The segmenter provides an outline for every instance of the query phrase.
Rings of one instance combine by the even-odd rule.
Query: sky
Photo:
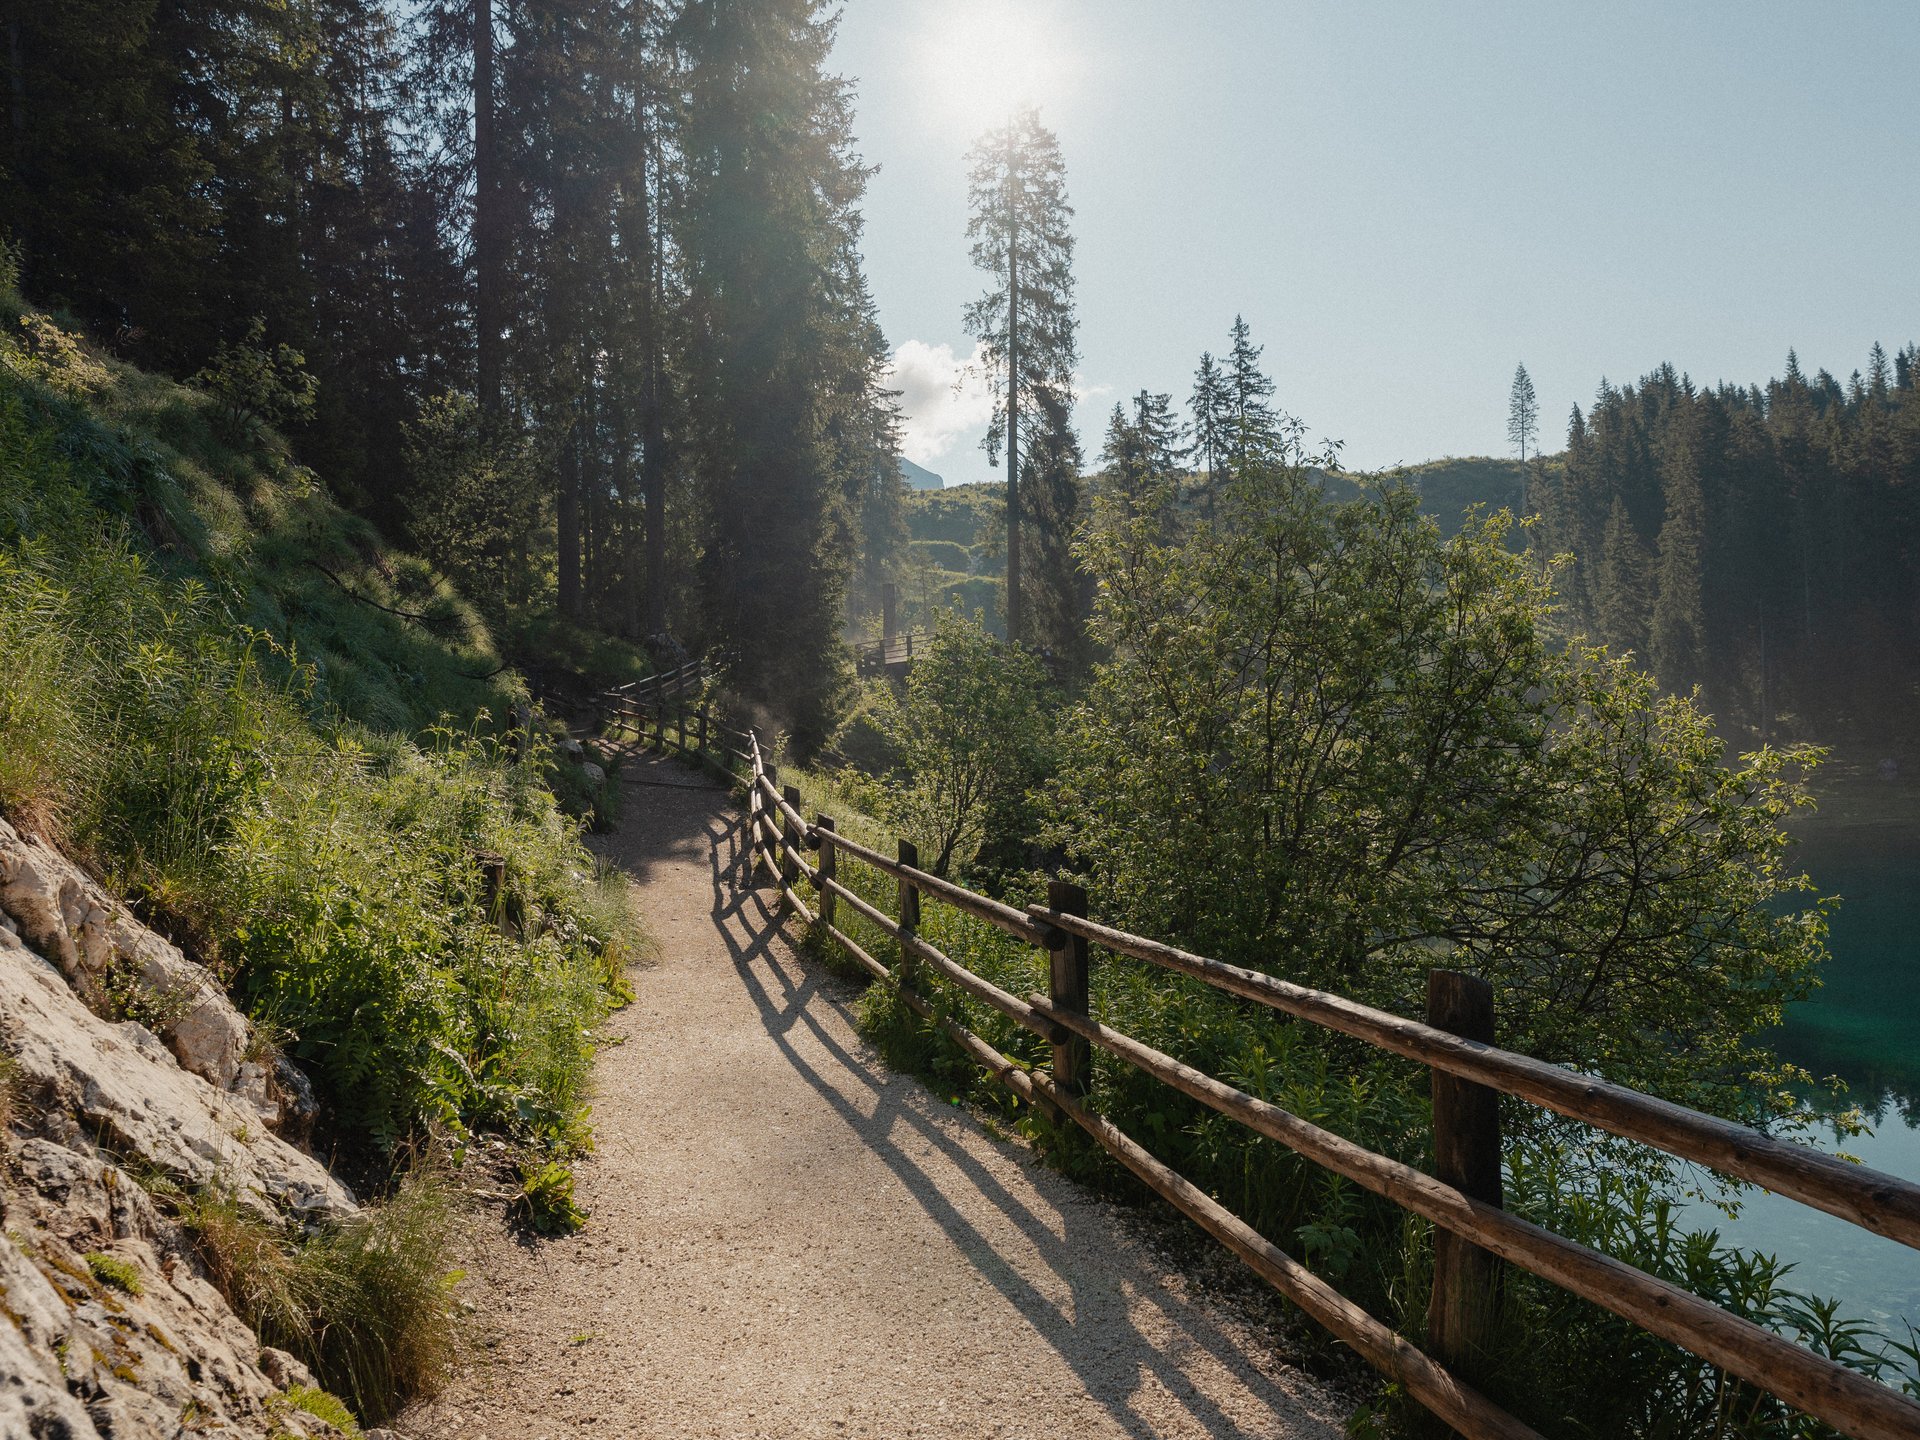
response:
[[[1669,360],[1700,383],[1765,381],[1795,346],[1804,368],[1848,376],[1878,339],[1890,351],[1920,336],[1920,3],[1496,3],[1303,5],[1271,0],[845,0],[832,64],[856,83],[859,148],[880,169],[867,192],[866,266],[902,394],[906,454],[956,483],[1000,478],[978,446],[988,418],[960,313],[986,284],[967,259],[964,155],[971,141],[1028,98],[1063,144],[1077,245],[1082,445],[1095,457],[1112,404],[1146,387],[1185,400],[1202,350],[1222,351],[1236,312],[1249,321],[1282,405],[1361,470],[1451,455],[1506,454],[1507,399],[1516,364],[1525,363],[1539,393],[1544,448],[1561,448],[1570,407]]]

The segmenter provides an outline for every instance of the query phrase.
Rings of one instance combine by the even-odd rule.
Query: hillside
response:
[[[901,582],[901,625],[925,625],[932,609],[956,607],[984,612],[990,631],[1000,632],[1004,569],[1004,486],[990,482],[947,487],[936,491],[908,491],[904,506],[910,544]],[[1526,482],[1519,462],[1486,457],[1449,458],[1384,471],[1378,478],[1408,483],[1419,493],[1423,510],[1434,517],[1445,534],[1456,534],[1471,507],[1523,509]],[[1359,477],[1338,472],[1315,472],[1330,495],[1352,497]],[[1562,457],[1550,456],[1542,462],[1541,474],[1554,475],[1563,467]]]
[[[563,757],[473,608],[429,569],[338,507],[259,414],[269,398],[242,385],[183,387],[120,363],[46,316],[0,293],[0,844],[0,902],[10,1018],[30,1000],[48,1019],[0,1027],[0,1146],[54,1165],[142,1176],[141,1252],[94,1266],[137,1294],[147,1255],[174,1251],[265,1337],[370,1419],[432,1382],[445,1350],[444,1228],[453,1220],[433,1142],[491,1130],[540,1183],[521,1198],[530,1216],[566,1219],[564,1162],[584,1144],[592,1026],[625,992],[622,966],[640,940],[623,886],[603,885],[556,793],[583,811],[606,805],[605,775]],[[397,1211],[383,1296],[355,1290],[337,1273],[379,1229],[388,1207],[286,1230],[282,1191],[236,1217],[225,1188],[245,1180],[242,1163],[174,1163],[164,1137],[211,1126],[245,1146],[284,1126],[311,1154],[272,1163],[320,1172],[314,1153],[348,1164],[358,1184],[428,1198]],[[83,1376],[38,1353],[65,1332],[52,1312],[0,1330],[84,1399]],[[251,1370],[240,1390],[194,1404],[287,1434]],[[172,1080],[139,1078],[127,1041],[155,1065],[191,1071]],[[57,1212],[46,1245],[66,1244],[82,1220]],[[98,1110],[126,1096],[132,1122]],[[79,1146],[71,1163],[33,1148]]]

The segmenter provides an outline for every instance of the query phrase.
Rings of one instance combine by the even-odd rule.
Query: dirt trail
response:
[[[398,1422],[405,1434],[442,1440],[557,1440],[573,1436],[720,1437],[1338,1437],[1345,1407],[1279,1361],[1261,1329],[1196,1299],[1119,1213],[881,1063],[851,1023],[852,989],[798,956],[775,923],[772,892],[745,890],[740,821],[724,795],[675,765],[637,760],[626,767],[625,826],[601,848],[633,875],[662,953],[659,967],[636,975],[639,1000],[609,1026],[619,1043],[600,1057],[595,1152],[578,1170],[589,1228],[565,1241],[523,1242],[484,1222],[464,1292],[477,1306],[488,1345],[440,1399]]]

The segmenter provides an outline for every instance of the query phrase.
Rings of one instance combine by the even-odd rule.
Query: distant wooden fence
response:
[[[1507,1095],[1784,1195],[1910,1247],[1920,1248],[1920,1186],[1745,1127],[1493,1045],[1493,993],[1485,981],[1455,972],[1431,971],[1424,1024],[1093,922],[1081,888],[1055,881],[1044,904],[1018,909],[923,871],[909,841],[889,857],[841,836],[832,817],[803,818],[797,790],[781,786],[753,731],[710,731],[703,709],[691,740],[684,706],[669,738],[669,706],[651,716],[656,738],[745,785],[751,862],[777,878],[783,901],[875,978],[896,980],[901,998],[1019,1098],[1078,1125],[1132,1173],[1452,1428],[1474,1440],[1540,1440],[1536,1433],[1448,1370],[1480,1353],[1491,1331],[1500,1263],[1515,1265],[1646,1329],[1857,1440],[1911,1440],[1920,1435],[1920,1402],[1653,1275],[1502,1210],[1498,1096]],[[1355,1304],[1083,1103],[1093,1046],[1437,1226],[1427,1354]],[[1432,1075],[1435,1175],[1381,1156],[1101,1023],[1089,1013],[1089,970],[1095,945],[1200,980],[1210,986],[1428,1066]],[[953,906],[1037,947],[1048,956],[1048,992],[1017,997],[951,959],[919,936],[922,897]],[[935,1008],[916,987],[924,969],[1050,1042],[1050,1068],[1029,1070]],[[897,881],[896,914],[889,916],[838,880],[843,854]],[[893,972],[838,926],[842,904],[897,941],[901,959]],[[805,879],[813,905],[796,888]]]
[[[924,652],[932,633],[923,629],[914,629],[886,636],[881,640],[856,650],[856,664],[862,674],[873,674],[911,666],[916,657],[916,652]]]

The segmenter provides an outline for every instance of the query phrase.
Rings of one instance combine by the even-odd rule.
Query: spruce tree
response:
[[[1209,516],[1213,512],[1219,475],[1230,449],[1232,407],[1227,378],[1210,352],[1203,352],[1189,401],[1194,456],[1205,464],[1204,492]]]
[[[845,293],[868,169],[854,156],[845,84],[824,72],[834,24],[817,0],[689,0],[674,28],[685,59],[684,199],[674,210],[687,290],[689,433],[686,460],[698,476],[703,502],[700,585],[709,641],[737,656],[735,679],[746,698],[776,707],[804,750],[825,738],[845,666],[840,638],[847,574],[845,461],[834,424],[848,405],[879,405],[874,338],[862,298]]]
[[[1249,467],[1271,459],[1283,448],[1283,434],[1280,420],[1270,402],[1276,387],[1259,366],[1264,347],[1252,343],[1250,328],[1242,316],[1236,314],[1230,333],[1231,342],[1226,366],[1227,410],[1227,453],[1235,470],[1243,472]]]
[[[1537,452],[1538,416],[1538,404],[1534,386],[1524,364],[1517,366],[1510,391],[1508,437],[1522,466],[1526,464],[1530,451]]]
[[[1073,242],[1063,160],[1057,139],[1029,106],[980,138],[968,155],[971,254],[974,265],[989,276],[989,289],[965,310],[966,331],[979,342],[995,409],[983,444],[992,462],[1005,451],[1007,534],[1006,611],[1008,638],[1017,643],[1030,640],[1026,622],[1029,590],[1052,590],[1052,606],[1074,585],[1063,535],[1049,536],[1041,543],[1056,557],[1049,573],[1029,577],[1022,562],[1025,540],[1030,529],[1071,522],[1071,516],[1045,515],[1023,503],[1021,481],[1032,459],[1041,457],[1057,468],[1078,448],[1069,431],[1078,336],[1073,304]],[[1030,418],[1042,422],[1022,432]]]

